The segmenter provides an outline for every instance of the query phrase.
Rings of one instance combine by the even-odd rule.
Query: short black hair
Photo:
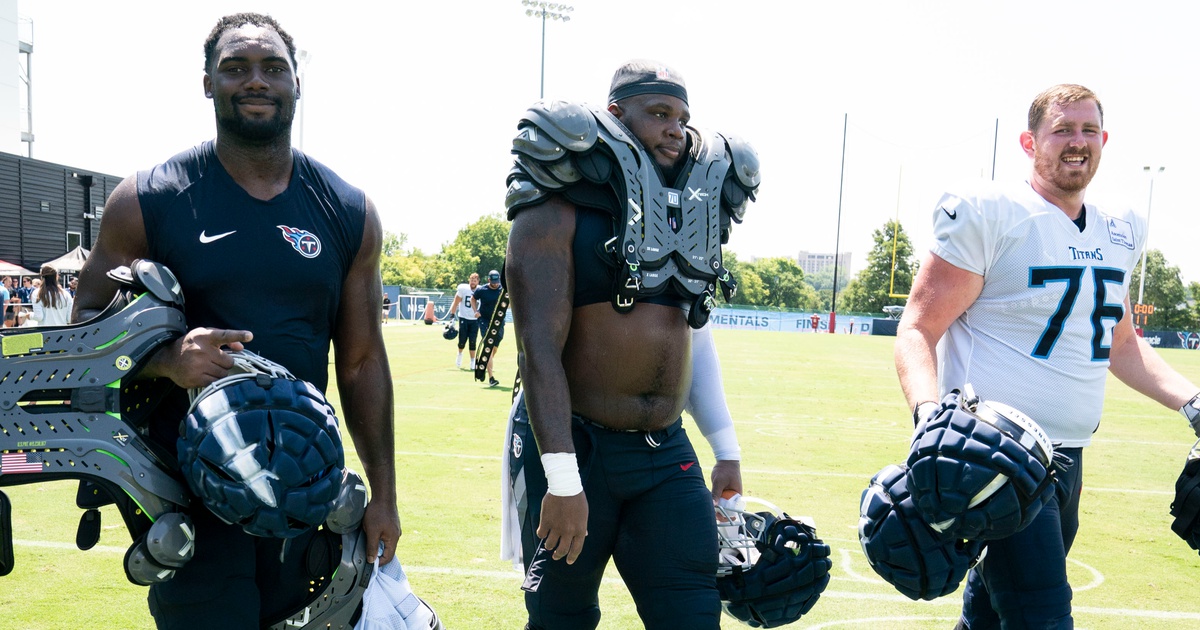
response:
[[[286,46],[292,65],[296,67],[296,50],[293,39],[279,24],[273,17],[259,13],[243,12],[222,17],[211,31],[204,43],[205,65],[206,72],[210,69],[216,49],[217,42],[226,31],[236,29],[247,24],[274,30],[280,37]]]

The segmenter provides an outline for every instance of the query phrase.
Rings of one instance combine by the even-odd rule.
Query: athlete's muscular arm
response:
[[[938,342],[949,327],[979,296],[983,287],[982,276],[955,266],[933,253],[929,253],[925,258],[915,280],[898,329],[894,350],[894,358],[900,383],[908,404],[912,406],[923,402],[939,400],[936,348]]]
[[[1156,351],[1135,333],[1131,320],[1131,307],[1127,296],[1124,306],[1124,315],[1114,328],[1110,357],[1110,372],[1131,388],[1176,411],[1198,393],[1198,387],[1168,365]]]
[[[130,265],[134,260],[147,257],[149,250],[141,209],[136,190],[136,175],[122,181],[114,190],[106,203],[99,236],[91,253],[81,270],[72,315],[72,321],[81,322],[95,316],[108,306],[119,286],[105,274],[116,267]],[[160,376],[169,377],[178,385],[186,388],[203,387],[228,374],[234,362],[221,349],[223,345],[235,350],[243,350],[243,343],[252,340],[249,331],[197,328],[156,352],[138,375],[146,378]]]
[[[571,402],[562,356],[572,321],[574,286],[574,269],[572,247],[575,229],[575,208],[556,195],[539,205],[523,210],[514,217],[509,239],[506,262],[509,291],[512,297],[514,324],[517,334],[519,366],[525,386],[525,399],[538,448],[541,453],[574,453],[571,425]],[[581,551],[587,533],[588,505],[584,492],[571,496],[556,496],[547,492],[543,500],[537,534],[556,560],[565,557],[568,563],[573,563]]]
[[[394,444],[393,387],[376,306],[383,299],[380,266],[382,227],[374,204],[368,198],[362,243],[343,286],[333,338],[336,376],[344,419],[370,486],[371,496],[362,523],[365,536],[368,562],[375,562],[380,541],[386,547],[377,560],[384,565],[392,559],[401,531],[397,502]]]

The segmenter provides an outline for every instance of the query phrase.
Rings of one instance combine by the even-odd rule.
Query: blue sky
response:
[[[570,22],[549,22],[546,35],[546,96],[602,106],[614,67],[633,57],[657,58],[678,68],[687,79],[694,125],[742,136],[754,144],[764,164],[761,194],[730,242],[741,258],[834,250],[844,114],[849,117],[840,250],[852,252],[855,271],[863,266],[873,231],[897,214],[919,250],[928,249],[931,212],[945,186],[991,175],[995,136],[996,178],[1023,179],[1029,166],[1017,143],[1031,97],[1055,82],[1083,83],[1101,95],[1110,139],[1088,201],[1146,211],[1150,183],[1143,166],[1167,167],[1154,183],[1150,244],[1183,270],[1185,280],[1200,281],[1200,252],[1191,239],[1196,202],[1188,184],[1200,169],[1200,158],[1188,141],[1199,89],[1185,73],[1200,65],[1193,31],[1199,9],[1187,2],[931,1],[792,2],[688,0],[575,0]],[[250,10],[273,14],[312,57],[303,74],[303,148],[367,191],[380,207],[386,229],[407,234],[411,244],[434,252],[464,225],[486,213],[500,212],[515,120],[538,95],[542,21],[525,16],[520,0],[477,0],[419,3],[272,1],[167,3],[138,0],[20,0],[20,13],[34,23],[34,157],[118,175],[132,174],[215,134],[211,106],[202,93],[202,41],[221,14]]]

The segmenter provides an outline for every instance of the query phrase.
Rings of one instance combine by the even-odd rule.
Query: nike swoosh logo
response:
[[[681,470],[686,471],[690,469],[694,464],[696,462],[689,462],[685,464],[680,464],[680,466]]]
[[[955,220],[957,215],[957,211],[952,212],[943,207],[942,208],[941,208],[943,211],[951,220]]]
[[[200,234],[199,239],[200,243],[204,244],[211,243],[218,240],[230,235],[234,234],[236,230],[224,233],[211,236],[207,236],[204,231]]]

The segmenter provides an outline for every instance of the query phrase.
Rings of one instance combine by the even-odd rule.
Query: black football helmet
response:
[[[770,628],[792,623],[811,610],[828,584],[831,565],[829,546],[816,537],[814,524],[809,517],[793,518],[766,501],[748,499],[767,508],[757,512],[748,511],[741,496],[722,500],[716,507],[718,527],[719,559],[717,581],[724,612],[754,628]]]
[[[1183,469],[1176,483],[1176,495],[1170,507],[1170,514],[1174,519],[1171,525],[1172,530],[1186,542],[1193,550],[1200,550],[1200,441],[1197,441],[1190,450]]]
[[[984,542],[948,538],[931,529],[916,509],[906,486],[906,468],[889,464],[872,478],[869,486],[862,494],[860,509],[859,536],[863,551],[872,569],[901,593],[913,600],[932,600],[954,591],[972,566],[977,563],[984,548]]]
[[[1036,422],[1016,409],[994,401],[982,401],[967,384],[961,393],[955,390],[944,398],[936,415],[918,424],[907,461],[907,487],[915,507],[934,530],[950,538],[983,539],[1005,538],[1025,528],[1053,496],[1057,474],[1071,464],[1069,458],[1056,453],[1050,439]]]

